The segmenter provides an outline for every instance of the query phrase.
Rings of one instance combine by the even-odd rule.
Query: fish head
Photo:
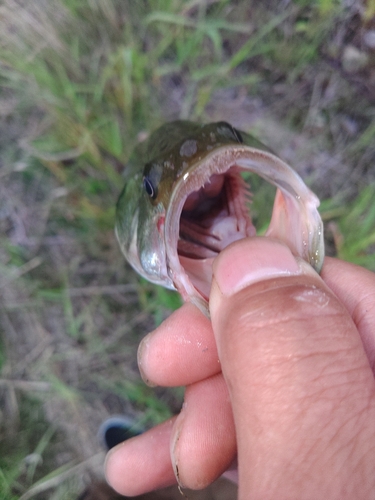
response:
[[[140,275],[152,282],[176,290],[167,257],[165,234],[165,219],[175,185],[206,152],[214,149],[217,145],[232,141],[231,129],[224,122],[222,127],[217,124],[203,125],[183,120],[165,124],[154,132],[147,140],[139,144],[132,155],[126,168],[126,181],[117,203],[115,232],[122,252],[127,260]],[[182,295],[187,299],[187,294],[181,289]]]
[[[312,265],[319,272],[324,256],[323,229],[322,222],[317,209],[319,201],[294,170],[253,137],[237,130],[225,121],[204,125],[183,121],[167,123],[153,133],[147,141],[141,144],[135,158],[130,163],[127,181],[118,202],[116,220],[116,234],[123,252],[130,264],[146,279],[178,291],[185,300],[190,300],[206,313],[212,277],[212,264],[215,257],[232,242],[243,238],[255,236],[257,231],[252,222],[249,207],[251,193],[241,174],[247,171],[254,172],[277,188],[271,221],[266,235],[278,239],[288,245],[292,252]]]

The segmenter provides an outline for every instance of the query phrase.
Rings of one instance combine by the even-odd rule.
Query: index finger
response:
[[[359,266],[340,260],[336,258],[326,257],[322,269],[321,276],[325,282],[336,295],[347,309],[353,320],[358,330],[373,372],[375,371],[375,273]]]

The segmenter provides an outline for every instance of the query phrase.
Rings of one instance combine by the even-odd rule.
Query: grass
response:
[[[343,73],[340,60],[345,43],[358,44],[358,33],[367,27],[370,6],[362,19],[354,7],[344,9],[335,0],[276,2],[252,2],[159,0],[155,1],[101,0],[40,0],[21,5],[14,0],[5,0],[0,7],[0,143],[0,369],[0,487],[4,500],[19,498],[72,498],[101,468],[96,433],[101,422],[111,414],[125,413],[148,426],[179,410],[181,392],[146,388],[140,381],[136,365],[136,350],[140,337],[160,323],[180,302],[179,296],[139,279],[123,260],[113,234],[115,203],[123,182],[123,168],[139,138],[166,120],[185,118],[206,121],[226,119],[239,128],[250,130],[297,168],[323,201],[322,210],[334,254],[375,270],[374,155],[374,104],[363,89],[372,85],[365,68],[358,76]],[[257,196],[255,210],[261,226],[270,201],[266,190],[264,197]]]
[[[323,216],[329,220],[327,229],[331,234],[335,244],[337,256],[342,259],[375,271],[375,207],[373,202],[375,194],[375,186],[371,185],[364,188],[354,201],[350,203],[343,209],[339,207],[333,208],[325,213],[323,212]],[[333,204],[331,199],[328,204]],[[334,201],[334,205],[338,202]]]

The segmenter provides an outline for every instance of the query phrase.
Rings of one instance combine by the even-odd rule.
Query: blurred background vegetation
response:
[[[103,456],[95,434],[101,422],[112,414],[126,414],[147,427],[160,421],[179,409],[181,392],[147,388],[139,379],[136,363],[136,350],[140,337],[152,329],[179,304],[179,297],[139,279],[121,257],[113,232],[115,204],[123,182],[124,167],[134,145],[164,121],[180,118],[202,121],[225,120],[257,136],[294,167],[320,197],[329,253],[375,270],[375,3],[346,0],[187,0],[2,0],[0,7],[0,487],[1,499],[72,499],[93,476],[101,475]]]

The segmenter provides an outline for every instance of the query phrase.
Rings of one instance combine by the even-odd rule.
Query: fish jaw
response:
[[[307,262],[319,273],[323,264],[324,254],[323,224],[317,208],[319,201],[311,191],[305,201],[301,203],[298,197],[287,195],[281,190],[277,188],[274,204],[271,221],[265,236],[275,238],[284,242],[292,251],[294,255],[302,257]],[[290,228],[294,228],[293,232]]]
[[[324,258],[324,236],[323,223],[318,210],[320,203],[319,199],[306,185],[302,179],[290,166],[274,155],[262,151],[260,155],[251,156],[237,161],[238,167],[255,173],[277,187],[271,220],[266,236],[278,239],[285,243],[295,255],[300,257],[311,265],[318,273],[322,269]]]
[[[167,267],[168,274],[175,287],[185,300],[191,301],[207,314],[208,308],[208,298],[212,277],[212,264],[214,256],[200,259],[191,259],[178,255],[178,244],[181,216],[186,200],[191,193],[199,190],[207,183],[212,175],[226,175],[232,171],[250,171],[255,173],[277,187],[277,191],[270,225],[266,235],[278,239],[286,244],[296,256],[301,258],[310,264],[319,272],[323,262],[324,256],[323,225],[318,211],[319,199],[304,183],[298,174],[287,164],[271,153],[243,145],[227,145],[217,149],[196,164],[182,177],[175,184],[166,213],[164,230]],[[255,236],[254,226],[248,225],[236,234],[233,240],[226,240],[226,245],[240,238]]]

